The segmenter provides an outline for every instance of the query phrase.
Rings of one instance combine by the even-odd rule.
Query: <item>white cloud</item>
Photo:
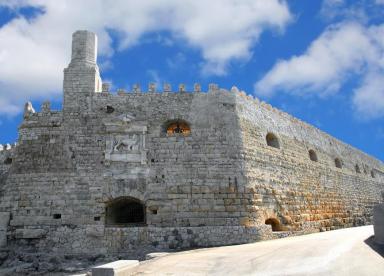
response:
[[[148,0],[144,1],[128,0],[82,0],[55,1],[45,0],[26,0],[20,1],[0,0],[0,5],[6,5],[14,9],[25,6],[40,7],[45,12],[30,20],[21,17],[17,17],[0,28],[0,113],[13,113],[19,110],[14,108],[27,99],[57,95],[61,89],[62,69],[69,63],[71,34],[77,29],[90,29],[99,35],[99,53],[105,56],[112,56],[115,50],[122,50],[140,42],[142,35],[150,32],[167,31],[176,39],[200,50],[204,61],[202,70],[206,73],[223,74],[227,72],[228,65],[232,60],[241,59],[245,60],[252,55],[251,48],[264,30],[271,28],[282,31],[291,18],[287,4],[281,0],[245,0],[241,1],[233,0],[168,0],[164,1]],[[107,30],[114,30],[118,35],[118,49],[112,49],[112,40]]]
[[[380,85],[384,72],[384,25],[365,27],[356,23],[343,23],[330,27],[311,44],[304,54],[285,60],[278,61],[268,73],[259,81],[255,85],[255,93],[264,96],[271,96],[277,91],[296,94],[306,94],[311,93],[323,96],[339,92],[344,84],[353,77],[355,79],[360,76],[363,80],[361,86],[356,89],[353,102],[357,111],[367,118],[371,118],[384,115],[379,109],[382,108],[383,101],[377,101],[378,95],[383,95],[383,90],[379,91]],[[367,108],[371,104],[373,108]]]
[[[353,102],[356,109],[363,117],[362,119],[371,119],[378,118],[384,115],[384,74],[382,71],[382,74],[374,73],[367,75],[363,82],[363,84],[354,91]]]

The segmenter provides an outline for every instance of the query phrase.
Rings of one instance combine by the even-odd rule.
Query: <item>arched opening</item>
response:
[[[107,204],[106,211],[106,225],[136,225],[145,223],[145,205],[139,200],[134,198],[128,197],[120,197],[116,199]]]
[[[356,163],[355,168],[356,173],[361,173],[361,172],[360,168],[358,164],[357,165]]]
[[[177,121],[172,121],[166,124],[165,130],[166,130],[167,135],[174,135],[181,134],[185,136],[190,135],[191,131],[191,129],[188,123],[184,121],[180,120],[175,120]]]
[[[316,152],[313,150],[309,150],[309,157],[311,161],[317,162],[318,160]]]
[[[371,177],[374,178],[375,178],[375,174],[374,170],[371,170]]]
[[[265,220],[265,224],[267,225],[271,225],[273,233],[274,232],[278,231],[282,231],[282,229],[281,224],[279,220],[275,218],[267,218],[269,219]]]
[[[277,148],[279,149],[280,147],[278,138],[272,133],[268,133],[266,136],[266,141],[268,146],[272,147]]]
[[[12,160],[13,162],[12,158],[8,157],[4,160],[4,164],[8,165],[12,164]]]
[[[342,161],[338,158],[336,158],[335,161],[335,166],[338,168],[342,168]]]

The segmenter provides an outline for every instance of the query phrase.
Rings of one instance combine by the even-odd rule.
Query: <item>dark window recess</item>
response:
[[[272,133],[268,133],[266,136],[266,141],[268,146],[273,147],[279,149],[280,147],[279,141],[277,137]]]
[[[316,152],[313,150],[309,150],[309,156],[311,161],[317,162],[318,160]]]
[[[372,169],[371,171],[371,177],[374,178],[375,178],[375,173]]]
[[[139,200],[134,198],[126,197],[122,197],[114,200],[107,205],[106,212],[106,223],[109,225],[118,225],[137,224],[141,224],[145,223],[145,207],[143,203]]]
[[[101,219],[101,217],[100,216],[96,216],[95,218],[94,216],[94,221],[100,221]]]
[[[355,168],[356,173],[361,173],[360,167],[359,167],[356,163]]]
[[[106,108],[106,112],[109,114],[113,113],[115,110],[112,106],[107,106]]]
[[[53,218],[56,219],[61,219],[61,214],[53,214]]]
[[[335,161],[335,166],[338,168],[342,168],[342,161],[338,158],[336,158]]]
[[[266,225],[271,225],[272,229],[272,231],[276,232],[277,231],[282,231],[282,228],[279,220],[275,218],[268,218],[265,222]]]
[[[9,157],[4,160],[4,164],[8,165],[13,163],[11,162],[13,161],[12,158]]]
[[[152,213],[152,214],[156,215],[158,212],[156,209],[151,211]]]

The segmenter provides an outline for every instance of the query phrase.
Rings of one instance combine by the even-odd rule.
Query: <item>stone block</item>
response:
[[[93,225],[91,226],[87,226],[86,230],[86,234],[89,236],[94,237],[102,237],[104,236],[104,232],[105,228],[104,225]]]
[[[45,237],[47,231],[43,229],[17,229],[16,232],[16,238],[19,239],[37,239]]]
[[[0,230],[4,230],[5,228],[5,231],[9,223],[10,219],[10,212],[0,212]]]
[[[92,268],[92,276],[126,276],[131,275],[131,272],[133,268],[139,265],[139,261],[135,260],[120,260],[118,261],[117,261]]]
[[[374,229],[375,239],[374,237],[375,242],[380,244],[384,244],[384,204],[379,204],[375,206],[374,205],[373,217],[374,225]]]

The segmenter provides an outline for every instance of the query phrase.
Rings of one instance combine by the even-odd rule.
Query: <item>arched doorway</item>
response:
[[[107,204],[106,209],[106,225],[122,225],[120,226],[128,225],[126,226],[132,225],[145,224],[145,206],[139,199],[128,197],[120,197],[113,200]]]
[[[283,231],[282,228],[281,224],[279,220],[275,218],[269,218],[265,220],[265,224],[267,225],[271,225],[272,229],[273,232],[282,231]]]

